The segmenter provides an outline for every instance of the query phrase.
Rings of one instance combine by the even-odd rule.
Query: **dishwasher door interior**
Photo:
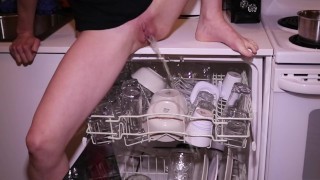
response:
[[[240,58],[233,58],[198,56],[168,56],[164,59],[160,60],[153,56],[135,55],[125,66],[115,82],[113,87],[99,104],[88,119],[87,133],[94,145],[110,144],[113,148],[122,179],[129,179],[138,174],[154,179],[166,179],[170,170],[169,165],[171,160],[169,155],[174,151],[182,149],[190,151],[197,156],[194,167],[193,179],[230,179],[235,176],[247,179],[257,179],[259,162],[259,141],[261,129],[262,91],[262,70],[263,58],[256,58],[251,61],[245,61]],[[219,96],[225,76],[229,72],[235,72],[241,75],[241,83],[248,85],[251,90],[251,98],[246,107],[249,113],[247,117],[224,117],[223,112],[228,101],[223,99]],[[220,91],[213,97],[217,100],[213,103],[212,116],[200,119],[204,119],[211,124],[209,134],[197,133],[193,134],[187,130],[189,125],[199,119],[194,117],[192,113],[195,109],[191,100],[197,83],[202,81],[214,86]],[[161,109],[168,109],[168,113],[149,111],[152,105],[153,97],[158,92],[151,88],[158,85],[156,79],[152,79],[152,75],[138,76],[134,74],[144,68],[150,69],[163,79],[167,86],[161,88],[178,90],[185,98],[187,102],[188,111],[184,113],[171,112],[171,107],[161,105]],[[124,86],[129,81],[137,77],[141,96],[134,105],[125,106],[125,111],[121,110],[122,104],[117,106],[123,97]],[[245,130],[243,134],[227,134],[224,129],[231,122],[245,122]],[[210,143],[205,146],[195,146],[189,143],[188,138],[207,138]],[[159,119],[169,122],[165,125],[161,124],[151,124]],[[165,61],[169,71],[165,70],[163,61]],[[132,128],[138,124],[139,130]],[[203,91],[212,92],[204,87]],[[138,110],[130,110],[135,108],[139,106]],[[150,127],[159,128],[155,130]]]

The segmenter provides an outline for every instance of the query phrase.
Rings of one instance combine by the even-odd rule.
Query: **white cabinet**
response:
[[[48,83],[52,76],[63,55],[64,54],[38,54],[33,64],[30,66],[25,67],[16,65],[12,58],[9,54],[0,54],[0,168],[0,179],[7,180],[23,180],[27,179],[26,172],[28,154],[25,142],[25,137],[29,128],[30,127],[33,115],[42,96]]]

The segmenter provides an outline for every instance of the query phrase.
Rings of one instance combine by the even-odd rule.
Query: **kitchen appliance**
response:
[[[9,47],[10,43],[0,42],[0,49],[1,52],[0,79],[1,84],[0,91],[1,100],[0,105],[1,150],[2,158],[0,161],[1,168],[0,173],[0,179],[27,179],[25,171],[27,164],[28,154],[25,144],[25,138],[32,119],[33,114],[51,77],[63,56],[75,40],[74,31],[74,23],[72,22],[65,25],[42,42],[35,60],[31,67],[25,68],[17,68],[9,53]],[[266,94],[263,90],[264,67],[265,63],[270,61],[273,51],[265,32],[261,24],[231,24],[235,30],[244,36],[255,40],[260,48],[257,55],[252,59],[245,59],[231,49],[227,46],[221,43],[205,42],[199,42],[195,40],[194,34],[197,26],[198,18],[193,16],[191,18],[178,20],[175,25],[174,30],[167,39],[157,43],[168,64],[179,61],[181,66],[187,65],[191,68],[200,62],[209,64],[212,68],[216,67],[218,71],[214,71],[216,75],[214,79],[221,80],[223,75],[229,70],[242,70],[247,73],[248,83],[252,89],[252,115],[250,119],[251,123],[253,136],[247,137],[246,148],[239,148],[245,155],[245,165],[243,169],[247,172],[249,179],[256,180],[258,176],[264,172],[258,169],[263,166],[264,162],[262,156],[262,152],[265,147],[266,128],[262,122],[264,122],[266,113],[261,110],[266,106],[265,102]],[[149,46],[136,51],[129,60],[136,61],[153,62],[158,61],[154,52]],[[140,159],[143,161],[142,165],[150,159],[150,162],[161,161],[158,157],[142,155],[134,157],[133,163]],[[215,162],[209,153],[207,157],[205,154],[199,160],[204,167],[208,166],[208,161]],[[84,142],[70,161],[72,167],[74,160],[85,148],[87,142]],[[200,173],[206,175],[208,169],[196,166]],[[221,165],[230,167],[231,164],[238,164],[240,163],[232,162],[229,157],[228,165],[218,162]],[[252,146],[251,139],[254,139],[256,147]],[[156,142],[144,142],[152,146]],[[117,142],[112,142],[111,145],[116,147]],[[212,165],[216,171],[217,173],[217,165]],[[136,168],[131,168],[132,172],[136,172]],[[167,171],[162,171],[162,174],[166,175]],[[201,148],[204,152],[208,148]],[[215,144],[217,149],[219,144]],[[121,146],[130,148],[131,146]],[[162,70],[162,67],[156,70]]]
[[[222,3],[223,8],[228,14],[229,18],[232,23],[259,23],[261,19],[261,0],[223,0],[223,5]]]
[[[251,59],[244,59],[226,46],[220,43],[204,42],[199,42],[194,39],[194,33],[197,26],[198,18],[194,17],[187,19],[178,19],[175,30],[168,39],[158,42],[159,49],[173,75],[178,73],[184,74],[184,78],[195,81],[209,78],[212,83],[218,85],[229,71],[235,71],[240,73],[245,77],[244,82],[248,84],[252,91],[252,97],[250,106],[250,118],[244,119],[249,121],[246,134],[230,138],[217,130],[220,127],[226,125],[227,119],[221,116],[225,102],[220,101],[217,106],[214,117],[208,118],[214,125],[212,129],[212,135],[201,135],[212,139],[210,146],[200,148],[201,152],[200,165],[194,167],[198,169],[195,179],[207,179],[210,161],[215,158],[210,157],[211,148],[216,149],[224,149],[220,147],[229,147],[233,154],[220,163],[219,177],[231,177],[233,168],[232,164],[237,164],[232,162],[239,157],[239,162],[244,163],[243,167],[249,180],[263,179],[263,169],[259,169],[264,165],[263,150],[266,146],[265,140],[267,129],[262,122],[266,119],[266,113],[262,112],[264,104],[263,97],[263,68],[266,61],[270,60],[272,53],[272,49],[264,30],[261,24],[241,24],[236,27],[239,33],[249,38],[255,39],[260,47],[258,55]],[[121,175],[124,179],[136,173],[141,173],[155,179],[166,179],[168,172],[167,167],[168,159],[164,158],[163,153],[157,154],[158,151],[163,152],[164,149],[167,156],[171,150],[184,144],[188,135],[185,131],[173,132],[175,131],[161,131],[157,132],[156,139],[147,127],[144,132],[132,133],[129,128],[131,120],[135,119],[147,119],[153,116],[149,114],[143,114],[139,116],[128,116],[121,115],[117,117],[99,114],[93,114],[89,117],[87,133],[91,136],[91,140],[93,144],[111,144],[115,150]],[[131,69],[137,70],[137,67],[141,68],[146,66],[152,68],[165,78],[166,73],[161,62],[150,47],[146,47],[137,51],[130,59]],[[187,115],[181,115],[186,127],[186,122],[193,118]],[[171,140],[167,142],[158,142],[159,138],[170,138]],[[208,76],[203,74],[210,72]],[[106,128],[101,126],[108,124]],[[148,162],[153,162],[150,164],[143,164]],[[144,167],[154,167],[152,168],[142,168]],[[196,74],[201,76],[193,76]],[[232,121],[232,117],[228,119]]]
[[[227,0],[230,7],[229,6],[230,16],[231,22],[236,23],[258,23],[260,22],[261,8],[261,0]]]
[[[316,0],[264,0],[262,6],[262,21],[274,50],[274,55],[272,63],[270,66],[271,78],[271,90],[268,138],[266,165],[266,174],[265,179],[269,180],[280,179],[301,180],[320,179],[319,169],[320,163],[319,157],[315,155],[320,153],[319,135],[318,130],[320,122],[319,120],[320,114],[320,51],[318,43],[310,43],[300,38],[298,34],[298,12],[304,10],[318,10],[320,7],[320,1]]]
[[[233,148],[237,157],[241,157],[242,161],[247,166],[250,178],[248,179],[256,179],[258,175],[258,167],[260,147],[261,127],[258,119],[254,118],[262,115],[257,110],[257,105],[261,100],[258,94],[263,90],[259,86],[261,76],[257,70],[257,66],[262,67],[262,59],[258,58],[254,60],[259,64],[254,65],[246,62],[240,62],[243,60],[237,58],[227,60],[230,62],[224,62],[223,58],[192,56],[183,55],[179,56],[165,55],[170,60],[167,64],[171,70],[173,76],[191,74],[191,78],[184,77],[184,81],[209,81],[210,83],[217,84],[223,80],[225,74],[230,70],[242,72],[243,77],[243,81],[249,83],[253,91],[253,95],[249,118],[226,118],[221,114],[224,109],[224,104],[223,100],[217,103],[217,107],[214,112],[214,116],[208,117],[211,123],[210,134],[200,135],[189,133],[186,128],[189,121],[194,121],[193,116],[173,114],[161,114],[153,115],[152,113],[144,114],[139,116],[131,115],[120,115],[118,118],[113,115],[93,114],[89,117],[87,133],[91,136],[92,143],[97,145],[102,144],[111,143],[116,154],[121,175],[123,179],[137,173],[141,173],[148,176],[152,179],[166,179],[168,173],[166,165],[171,161],[162,153],[156,153],[166,148],[168,154],[180,144],[188,142],[188,135],[193,135],[190,137],[207,137],[211,139],[211,143],[200,149],[205,149],[219,145]],[[165,76],[162,66],[156,56],[149,55],[146,57],[138,57],[134,56],[124,69],[132,69],[133,73],[138,68],[148,66],[157,71],[160,75]],[[245,134],[229,136],[222,131],[229,121],[235,121],[237,120],[250,121]],[[199,165],[197,166],[198,170],[194,174],[194,179],[207,179],[208,165],[209,158],[207,153],[202,152]],[[150,127],[155,122],[154,115],[159,123],[164,116],[163,121],[172,121],[172,125],[170,129],[164,128],[156,131]],[[146,124],[143,132],[132,132],[130,127],[138,120]],[[226,172],[231,177],[233,167],[227,162],[225,169],[220,176]],[[178,119],[181,124],[176,132],[173,128],[173,124],[177,124],[174,119]],[[135,161],[151,157],[150,164],[144,164],[147,160],[140,162]],[[250,138],[250,125],[252,125],[255,137]],[[128,72],[124,72],[120,74],[128,74]],[[258,76],[258,79],[251,79]],[[143,167],[150,167],[147,170]],[[111,99],[114,95],[109,96]],[[255,138],[257,142],[253,141]]]

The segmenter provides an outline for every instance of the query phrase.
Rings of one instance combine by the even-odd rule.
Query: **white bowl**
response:
[[[139,83],[154,93],[158,91],[167,87],[167,84],[164,78],[156,72],[150,68],[148,67],[140,67],[136,72],[131,75],[131,77],[137,79]]]
[[[180,114],[184,115],[184,112],[180,106],[176,103],[171,101],[167,101],[163,100],[165,101],[161,101],[151,104],[148,110],[147,114],[150,114],[149,118],[146,125],[145,126],[149,125],[149,131],[147,132],[156,132],[160,131],[159,134],[152,135],[152,137],[156,139],[159,138],[158,141],[167,142],[174,141],[174,138],[167,136],[163,136],[164,133],[168,132],[172,132],[183,133],[184,131],[184,117],[179,115]],[[179,138],[179,134],[173,134],[174,135],[171,136]],[[158,114],[160,115],[155,115]]]
[[[153,95],[151,99],[150,104],[152,104],[156,103],[160,101],[170,101],[174,102],[179,105],[182,109],[185,115],[186,113],[187,115],[188,111],[187,101],[186,99],[178,90],[174,89],[163,89],[159,91],[158,91]]]

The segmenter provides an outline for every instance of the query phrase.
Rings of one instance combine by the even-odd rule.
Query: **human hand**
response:
[[[13,57],[16,62],[19,67],[21,64],[25,66],[32,64],[33,61],[37,53],[38,49],[40,45],[40,40],[33,35],[31,34],[20,34],[22,35],[18,35],[17,37],[12,43],[9,48],[11,56]]]

